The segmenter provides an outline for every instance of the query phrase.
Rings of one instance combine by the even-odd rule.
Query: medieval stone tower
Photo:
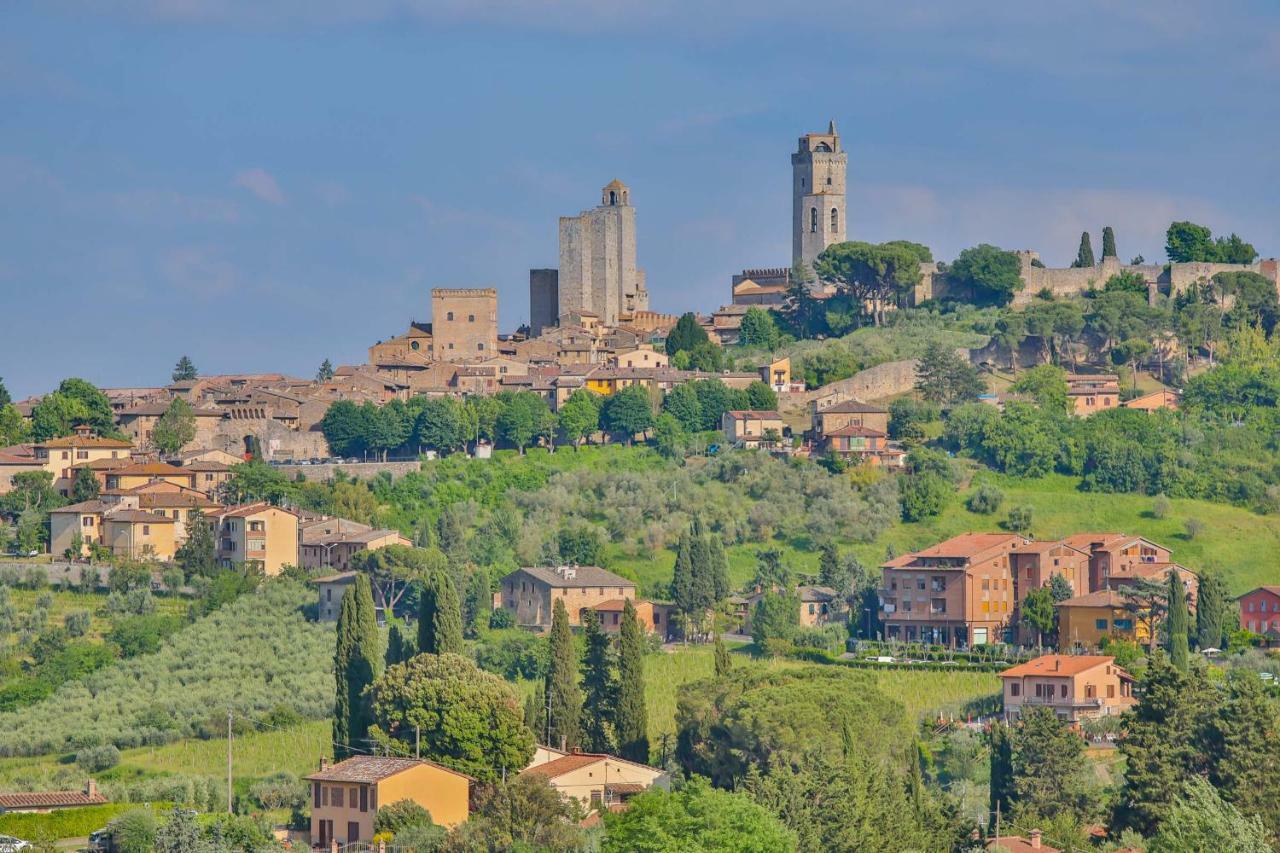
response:
[[[793,170],[793,264],[800,263],[811,269],[815,259],[827,246],[846,241],[846,179],[847,155],[841,148],[835,125],[831,120],[827,133],[809,133],[799,139],[798,150],[791,155]]]
[[[615,179],[601,190],[601,205],[574,217],[561,217],[559,225],[558,317],[576,311],[595,312],[604,325],[617,325],[619,315],[647,309],[648,301],[644,271],[637,266],[635,208],[631,206],[628,187]]]

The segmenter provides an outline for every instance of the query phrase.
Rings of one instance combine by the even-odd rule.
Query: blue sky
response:
[[[727,301],[729,277],[736,269],[789,263],[789,155],[798,136],[836,119],[849,153],[849,237],[926,242],[942,260],[977,242],[1037,249],[1051,266],[1071,260],[1081,230],[1115,226],[1121,255],[1160,259],[1167,222],[1185,217],[1252,240],[1265,257],[1280,254],[1280,98],[1280,5],[1271,0],[1012,2],[829,2],[809,6],[764,2],[405,0],[134,0],[123,2],[41,0],[6,3],[0,49],[0,374],[15,397],[43,391],[72,374],[109,386],[161,383],[184,352],[205,372],[276,371],[310,376],[320,361],[363,362],[367,345],[427,316],[432,286],[497,286],[504,331],[528,318],[527,269],[557,264],[556,219],[597,203],[599,187],[616,176],[630,185],[638,213],[639,251],[655,309],[707,311]]]

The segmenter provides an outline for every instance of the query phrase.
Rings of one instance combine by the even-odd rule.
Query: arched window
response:
[[[833,233],[839,231],[839,218],[838,209],[832,207],[831,211],[830,228]]]
[[[609,203],[611,206],[617,204],[617,195],[616,191],[611,190],[609,194]]]
[[[447,312],[446,317],[446,318],[449,322],[454,320],[454,313],[450,311],[451,312]]]
[[[811,216],[810,229],[811,233],[816,233],[818,226],[818,213],[816,207],[811,209]]]
[[[826,179],[826,183],[828,186],[832,185],[832,179],[829,175]]]

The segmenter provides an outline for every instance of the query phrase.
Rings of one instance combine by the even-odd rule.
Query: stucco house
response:
[[[1114,662],[1112,656],[1083,656],[1045,655],[1022,664],[1014,666],[1001,673],[1004,699],[1004,714],[1007,721],[1015,720],[1029,707],[1049,707],[1062,720],[1073,723],[1092,718],[1117,715],[1138,702],[1132,691],[1134,679]]]
[[[559,566],[555,567],[527,567],[516,570],[503,578],[499,592],[495,596],[495,606],[513,612],[517,625],[547,630],[551,625],[555,600],[563,601],[571,626],[580,624],[582,610],[615,599],[636,599],[636,584],[602,568],[591,566]]]
[[[535,755],[534,763],[524,769],[521,774],[543,777],[564,796],[576,799],[587,809],[606,808],[624,804],[633,796],[655,786],[668,790],[670,786],[670,775],[666,771],[605,754],[585,753],[577,750],[567,753],[559,753],[554,750],[545,750]]]

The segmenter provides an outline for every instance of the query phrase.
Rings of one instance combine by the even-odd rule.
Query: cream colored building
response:
[[[651,367],[669,367],[670,357],[664,352],[660,352],[650,348],[639,348],[632,350],[619,352],[610,357],[609,364],[614,367],[632,368]]]
[[[1118,715],[1138,702],[1132,690],[1134,680],[1126,671],[1116,665],[1112,656],[1045,655],[1001,672],[1004,694],[1004,713],[1006,720],[1014,720],[1030,707],[1048,707],[1062,720],[1073,723],[1090,718]]]
[[[310,825],[312,846],[327,850],[335,843],[345,849],[347,845],[372,841],[377,810],[402,801],[412,801],[427,810],[433,823],[450,828],[468,820],[471,777],[426,760],[375,756],[356,756],[330,766],[327,759],[321,759],[320,770],[304,778],[311,784],[311,812]]]
[[[118,509],[102,515],[103,542],[110,550],[113,556],[130,558],[169,561],[173,559],[176,549],[174,523],[172,519],[158,514],[138,509]]]
[[[740,444],[747,447],[773,446],[781,443],[785,427],[782,416],[776,411],[731,410],[724,413],[722,417],[722,429],[729,444],[735,446]]]
[[[146,485],[158,481],[168,482],[178,486],[196,489],[196,474],[192,469],[178,467],[161,462],[140,462],[119,468],[111,469],[105,472],[105,489],[123,491]]]
[[[350,567],[352,558],[359,552],[376,550],[394,544],[409,546],[413,543],[397,531],[388,529],[375,529],[368,525],[345,519],[326,517],[303,520],[300,525],[300,538],[299,565],[307,569],[330,568],[345,571]]]
[[[299,565],[299,519],[295,513],[263,502],[226,508],[216,515],[217,558],[221,566],[229,568],[247,563],[258,564],[267,576],[279,575],[285,565]]]
[[[39,464],[54,476],[53,488],[64,497],[70,495],[75,473],[73,469],[80,465],[101,460],[127,460],[131,458],[133,444],[128,441],[95,436],[88,428],[80,427],[74,435],[50,439],[34,444],[34,456]]]
[[[544,749],[535,755],[535,762],[521,772],[525,775],[540,776],[564,796],[575,799],[588,809],[604,808],[625,803],[628,799],[652,787],[670,789],[670,776],[666,771],[605,754],[584,753],[576,750],[566,754]]]

